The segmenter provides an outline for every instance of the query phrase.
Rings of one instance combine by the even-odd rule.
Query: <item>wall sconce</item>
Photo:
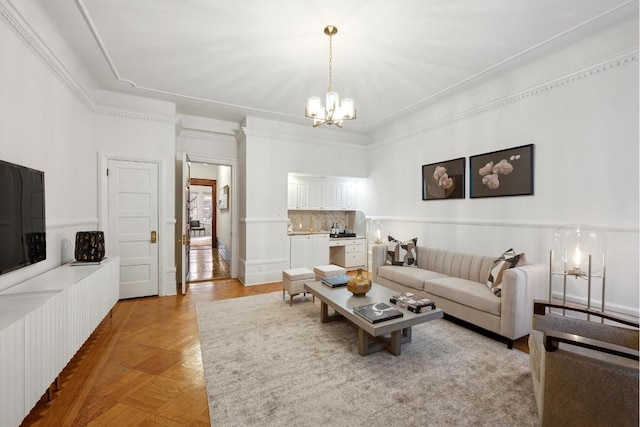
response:
[[[602,292],[601,311],[604,312],[605,300],[605,233],[595,227],[575,224],[560,227],[554,232],[553,247],[550,254],[549,302],[552,298],[552,282],[553,276],[563,276],[563,306],[566,302],[567,277],[587,280],[587,309],[591,309],[591,297],[592,279],[602,279]]]

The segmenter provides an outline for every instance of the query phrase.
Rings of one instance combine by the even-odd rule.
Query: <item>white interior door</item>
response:
[[[177,270],[179,291],[184,295],[187,290],[187,279],[189,271],[190,231],[189,205],[190,195],[189,187],[190,177],[190,161],[187,153],[178,153],[176,161],[176,177],[180,185],[178,193],[180,194],[179,198],[181,203],[176,209],[177,219],[177,232],[176,241],[180,247],[176,249],[176,254],[180,254]]]
[[[158,164],[133,161],[109,160],[108,173],[109,213],[109,229],[111,236],[110,241],[115,243],[120,260],[120,299],[155,295],[159,295],[158,268]]]

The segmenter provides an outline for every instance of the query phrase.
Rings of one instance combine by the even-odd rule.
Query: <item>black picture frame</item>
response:
[[[529,144],[512,148],[482,154],[469,157],[469,172],[470,198],[534,195],[534,144]]]
[[[465,184],[466,180],[465,176],[466,162],[465,157],[455,159],[424,165],[422,167],[422,200],[434,200],[461,199],[465,199]]]

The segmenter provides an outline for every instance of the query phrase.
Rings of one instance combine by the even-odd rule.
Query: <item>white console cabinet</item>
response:
[[[1,292],[0,299],[0,427],[18,426],[55,380],[59,374],[119,299],[119,258],[109,258],[100,265],[80,266],[64,265]]]

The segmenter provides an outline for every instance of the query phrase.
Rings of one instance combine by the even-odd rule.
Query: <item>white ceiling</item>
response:
[[[29,8],[42,12],[70,50],[78,56],[78,66],[89,73],[96,86],[103,89],[173,101],[180,113],[240,122],[247,114],[306,124],[303,107],[310,95],[325,97],[328,81],[328,38],[322,29],[330,23],[340,30],[333,40],[333,88],[343,96],[354,98],[358,119],[344,124],[345,130],[367,133],[400,112],[421,106],[456,86],[472,83],[474,78],[496,72],[516,58],[521,60],[542,46],[561,45],[571,31],[598,31],[598,22],[612,11],[635,13],[638,0],[402,0],[327,0],[320,2],[293,0],[18,0],[12,0],[15,9]]]

